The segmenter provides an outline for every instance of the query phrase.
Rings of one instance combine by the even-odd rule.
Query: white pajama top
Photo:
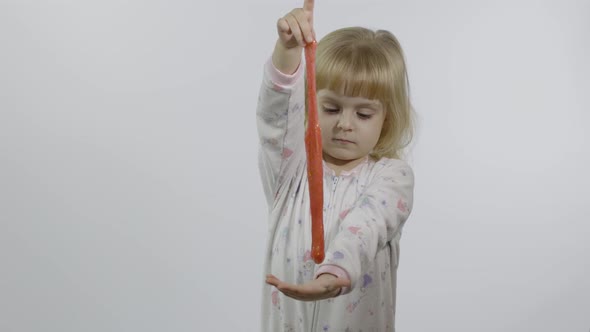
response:
[[[259,95],[257,111],[257,126],[260,140],[259,168],[269,213],[268,236],[264,272],[273,274],[285,282],[303,284],[315,278],[319,271],[343,271],[335,275],[351,280],[351,287],[343,290],[338,297],[312,302],[297,301],[284,295],[273,286],[263,284],[261,331],[270,332],[290,331],[371,332],[395,331],[396,280],[400,249],[399,244],[403,226],[411,211],[413,200],[414,174],[408,163],[398,159],[383,158],[377,161],[367,158],[353,169],[338,176],[324,162],[324,227],[326,256],[323,263],[316,265],[311,257],[311,220],[304,135],[305,127],[305,86],[302,63],[294,75],[284,75],[277,70],[269,59],[265,65],[262,84]]]

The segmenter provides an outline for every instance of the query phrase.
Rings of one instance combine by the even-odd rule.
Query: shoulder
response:
[[[412,167],[405,161],[400,159],[388,158],[384,157],[374,162],[373,169],[374,174],[380,178],[385,177],[402,178],[406,178],[406,180],[413,182],[414,178],[414,173]]]

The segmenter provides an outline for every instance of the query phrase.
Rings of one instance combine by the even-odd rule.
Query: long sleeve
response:
[[[264,74],[258,100],[257,113],[257,126],[260,143],[259,152],[259,169],[268,206],[271,207],[280,187],[295,171],[298,163],[305,161],[304,132],[305,106],[305,88],[303,70],[303,60],[295,73],[291,75],[286,75],[277,70],[269,58],[264,67]]]
[[[413,202],[414,175],[412,170],[404,161],[387,159],[379,161],[375,167],[379,167],[371,181],[352,207],[340,214],[339,230],[332,242],[327,245],[328,251],[323,265],[334,265],[346,270],[351,281],[351,289],[357,283],[379,251],[383,249],[402,228],[411,211]],[[347,289],[343,293],[351,290]]]

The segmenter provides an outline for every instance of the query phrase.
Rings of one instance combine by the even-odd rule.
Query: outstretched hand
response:
[[[331,274],[322,274],[317,278],[309,282],[302,285],[291,284],[282,281],[273,275],[267,275],[266,279],[266,283],[274,286],[285,295],[297,300],[304,301],[314,301],[326,299],[334,297],[338,295],[342,287],[350,287],[350,281],[338,278]]]

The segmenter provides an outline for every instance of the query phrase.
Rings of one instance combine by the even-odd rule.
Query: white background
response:
[[[0,0],[0,332],[75,331],[258,331],[266,223],[266,208],[257,171],[255,109],[263,65],[275,45],[275,20],[303,2],[290,0],[242,1],[149,0],[67,1]],[[419,118],[417,137],[409,159],[416,176],[414,212],[404,229],[399,273],[397,327],[400,332],[446,331],[587,332],[590,328],[590,111],[590,1],[435,1],[369,1],[317,0],[315,20],[318,38],[339,27],[354,25],[387,29],[397,35],[406,52],[413,101]]]

